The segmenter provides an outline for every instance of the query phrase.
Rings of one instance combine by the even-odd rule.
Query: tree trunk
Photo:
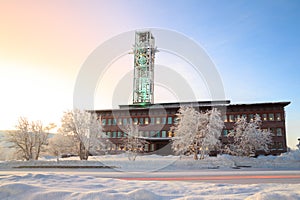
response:
[[[198,153],[196,149],[194,152],[194,160],[198,160]]]
[[[83,143],[81,141],[80,143],[79,154],[80,160],[88,160],[89,153],[86,149]]]
[[[39,144],[36,151],[35,160],[38,160],[41,148],[41,146]]]

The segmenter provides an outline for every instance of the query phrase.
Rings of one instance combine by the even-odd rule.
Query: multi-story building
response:
[[[273,134],[273,143],[271,147],[271,154],[279,154],[287,151],[285,119],[285,107],[291,103],[289,102],[255,103],[251,104],[230,104],[230,101],[200,101],[198,102],[183,102],[173,103],[151,104],[146,106],[128,105],[121,105],[119,109],[107,110],[97,110],[96,112],[101,116],[104,132],[112,143],[111,150],[112,152],[116,152],[124,150],[123,139],[126,135],[126,127],[130,124],[135,124],[139,126],[140,136],[148,142],[144,148],[144,152],[154,152],[160,154],[172,154],[171,143],[173,135],[171,128],[174,124],[177,118],[176,114],[181,106],[193,106],[196,110],[205,111],[215,107],[221,111],[225,126],[222,132],[221,140],[224,145],[228,142],[227,135],[231,129],[233,129],[234,124],[239,117],[244,116],[250,121],[256,114],[260,115],[262,122],[261,128],[270,130]]]

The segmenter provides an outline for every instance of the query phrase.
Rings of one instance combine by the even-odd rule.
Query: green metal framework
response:
[[[134,71],[133,94],[133,104],[138,105],[145,105],[154,103],[154,62],[156,49],[155,46],[155,40],[150,31],[146,31],[144,32],[136,32],[135,36],[134,55]]]

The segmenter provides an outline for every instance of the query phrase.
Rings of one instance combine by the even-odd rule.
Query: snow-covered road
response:
[[[243,168],[241,169],[233,169],[221,170],[217,169],[205,170],[173,171],[147,172],[124,172],[116,171],[113,169],[51,169],[49,172],[49,169],[28,169],[0,170],[0,175],[1,177],[9,175],[25,175],[29,173],[34,175],[38,174],[65,175],[90,176],[100,178],[115,178],[125,180],[155,181],[188,181],[199,182],[222,183],[247,184],[268,183],[289,183],[287,184],[295,183],[300,184],[300,170],[283,170],[249,169]]]
[[[279,183],[264,183],[262,179],[256,179],[256,184],[230,184],[223,180],[218,183],[211,183],[200,181],[180,181],[176,180],[172,181],[157,181],[153,180],[149,181],[141,180],[124,180],[124,177],[161,177],[191,177],[193,173],[200,177],[210,177],[223,176],[241,176],[240,173],[251,175],[264,174],[268,176],[273,176],[274,174],[288,176],[294,175],[299,177],[299,172],[295,171],[245,171],[241,172],[227,171],[205,171],[195,172],[185,171],[179,172],[140,173],[102,172],[90,170],[68,171],[64,170],[47,172],[37,171],[27,172],[29,171],[6,171],[2,170],[0,174],[0,200],[29,199],[31,200],[38,199],[108,199],[115,200],[120,199],[124,200],[128,199],[163,199],[225,199],[287,199],[296,200],[300,199],[300,187],[299,178],[297,183],[292,184],[283,182]],[[289,179],[280,179],[283,180],[291,180]]]

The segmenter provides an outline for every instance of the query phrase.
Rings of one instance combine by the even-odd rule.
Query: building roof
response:
[[[268,105],[268,106],[277,105],[286,106],[290,104],[292,102],[286,101],[282,101],[284,102],[269,102],[255,103],[251,103],[245,104],[247,103],[241,104],[230,104],[230,106],[250,106],[248,105],[257,106],[255,105],[259,106]]]
[[[230,104],[230,100],[220,100],[218,101],[201,101],[181,102],[160,103],[155,104],[139,105],[129,104],[131,105],[119,105],[119,109],[110,109],[92,110],[95,111],[111,111],[132,110],[138,110],[149,109],[149,108],[153,109],[157,108],[158,109],[162,107],[167,108],[178,108],[182,106],[203,107],[212,107],[216,106],[217,107],[219,106],[224,107],[222,106],[229,107],[234,107],[255,106],[272,106],[279,105],[284,107],[290,104],[292,102],[287,101],[277,102],[270,102],[254,103],[234,104]]]
[[[200,107],[211,106],[221,106],[228,105],[230,104],[230,100],[220,100],[216,101],[199,101],[183,102],[179,102],[161,103],[153,104],[141,105],[137,105],[133,104],[129,105],[119,105],[120,110],[121,109],[126,108],[126,109],[131,108],[155,108],[155,107],[159,108],[162,106],[165,108],[177,108],[181,106],[190,106],[197,107],[202,106]]]

